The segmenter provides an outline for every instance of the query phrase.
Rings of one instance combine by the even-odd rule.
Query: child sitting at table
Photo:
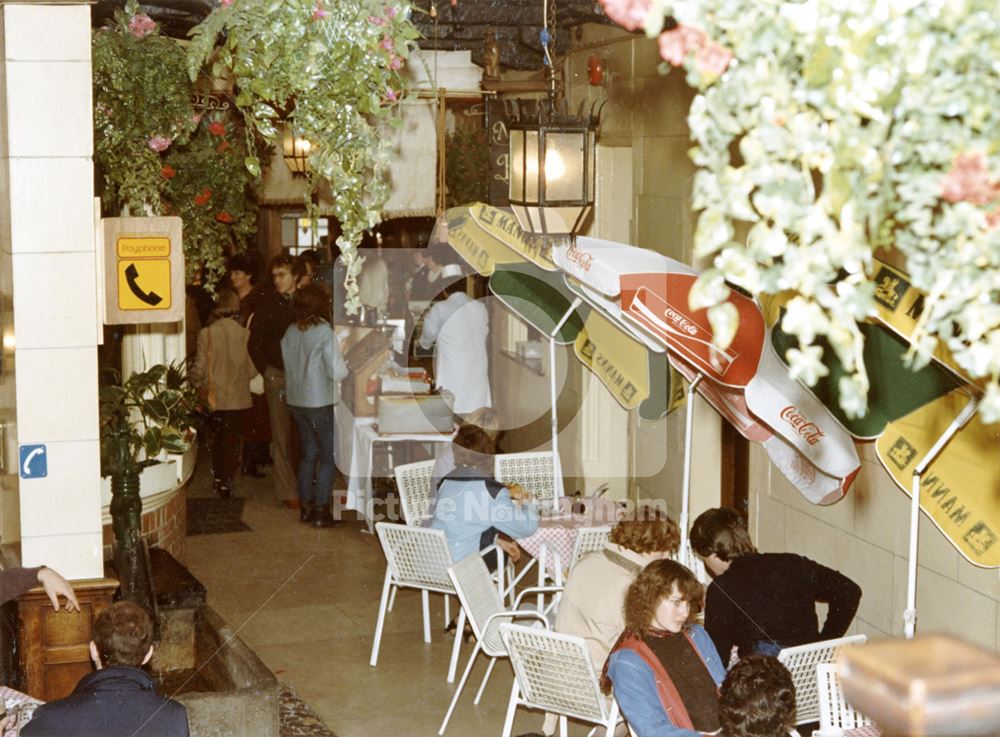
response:
[[[506,486],[492,478],[492,468],[482,459],[487,458],[492,462],[494,447],[493,439],[481,428],[473,425],[464,425],[456,434],[453,445],[456,468],[445,476],[439,485],[431,527],[445,532],[453,561],[458,561],[494,543],[499,532],[516,539],[529,536],[536,531],[539,521],[536,503],[528,499],[522,487],[516,484]],[[492,569],[496,566],[495,556],[488,556],[486,562]]]

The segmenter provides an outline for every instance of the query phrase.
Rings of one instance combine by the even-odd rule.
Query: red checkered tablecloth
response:
[[[541,512],[539,527],[533,535],[516,541],[532,557],[538,558],[544,548],[546,555],[545,563],[547,572],[554,575],[555,569],[553,559],[557,555],[564,573],[570,561],[579,529],[613,524],[621,513],[621,507],[614,501],[591,497],[562,497],[556,510],[550,508]],[[573,512],[574,503],[577,507],[577,513]],[[582,505],[583,511],[578,511]]]
[[[844,730],[844,737],[882,737],[880,730],[874,725],[869,725],[867,726],[859,727],[849,730]]]

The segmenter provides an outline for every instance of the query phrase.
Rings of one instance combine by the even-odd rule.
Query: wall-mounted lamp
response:
[[[305,177],[310,168],[309,159],[312,145],[309,140],[296,134],[290,125],[285,125],[282,145],[284,161],[294,177]]]

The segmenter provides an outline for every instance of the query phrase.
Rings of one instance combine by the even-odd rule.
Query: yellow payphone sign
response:
[[[175,322],[183,319],[185,306],[184,291],[184,260],[181,219],[175,216],[153,216],[149,217],[102,218],[102,236],[104,244],[104,281],[106,285],[105,320],[107,324],[139,324]]]

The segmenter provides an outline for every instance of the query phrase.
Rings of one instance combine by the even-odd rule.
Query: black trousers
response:
[[[216,410],[211,417],[214,433],[213,456],[213,478],[215,485],[229,487],[238,469],[244,410]]]

